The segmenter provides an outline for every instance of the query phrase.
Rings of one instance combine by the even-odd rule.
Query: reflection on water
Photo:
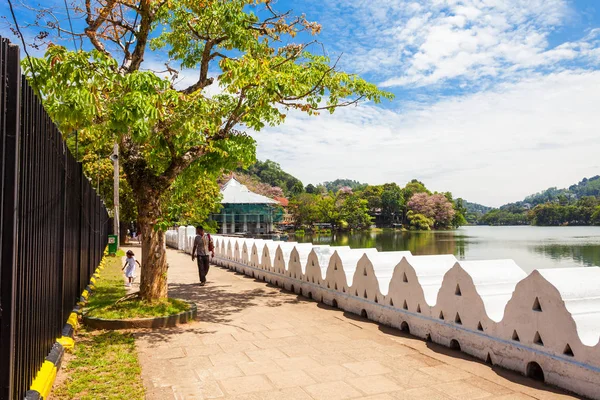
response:
[[[384,230],[381,232],[359,233],[346,234],[348,233],[338,233],[331,236],[306,236],[303,241],[308,242],[312,241],[315,244],[328,244],[338,246],[349,246],[352,248],[376,248],[380,251],[391,251],[408,250],[417,255],[442,254],[455,254],[464,255],[466,242],[467,237],[459,231],[441,232],[405,232],[390,230]]]
[[[600,266],[600,227],[531,227],[527,226],[511,227],[495,227],[473,226],[463,227],[454,231],[424,232],[405,232],[390,230],[356,233],[339,233],[329,236],[307,236],[295,239],[301,242],[311,242],[315,244],[327,244],[335,246],[349,246],[353,248],[376,248],[380,251],[395,251],[408,250],[416,255],[453,254],[460,259],[500,259],[507,258],[514,259],[525,271],[541,268]]]
[[[533,249],[538,253],[557,261],[567,260],[568,261],[573,260],[584,265],[588,266],[592,265],[596,266],[600,266],[600,249],[598,245],[589,244],[579,245],[551,244],[537,246]]]

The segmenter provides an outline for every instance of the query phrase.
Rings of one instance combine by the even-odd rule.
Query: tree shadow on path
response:
[[[242,290],[234,290],[231,284],[210,283],[205,286],[200,286],[197,284],[169,284],[169,291],[170,297],[182,299],[193,302],[197,305],[198,311],[198,320],[205,322],[216,324],[226,324],[232,321],[232,316],[238,314],[251,307],[277,307],[287,304],[293,304],[301,302],[294,296],[285,295],[274,286],[260,287],[254,289]]]

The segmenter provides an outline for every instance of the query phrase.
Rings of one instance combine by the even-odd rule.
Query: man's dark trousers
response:
[[[205,256],[198,256],[197,259],[199,273],[201,282],[204,283],[206,282],[206,277],[208,273],[209,269],[209,256],[207,255]]]

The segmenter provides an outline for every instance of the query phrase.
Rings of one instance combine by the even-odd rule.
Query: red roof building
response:
[[[288,207],[289,203],[289,200],[287,198],[281,197],[274,197],[274,201],[275,200],[280,203],[283,207]]]

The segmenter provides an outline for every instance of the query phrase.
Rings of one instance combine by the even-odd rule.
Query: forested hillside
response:
[[[315,185],[310,184],[303,188],[301,180],[282,170],[279,164],[270,160],[259,161],[249,168],[236,171],[233,175],[252,191],[272,198],[286,197],[290,200],[288,212],[293,216],[295,226],[310,229],[317,224],[325,224],[336,230],[353,229],[366,229],[375,224],[379,226],[401,226],[408,229],[424,230],[453,228],[467,223],[468,206],[473,214],[469,218],[475,220],[487,207],[466,202],[461,199],[454,199],[450,192],[432,193],[421,181],[413,180],[401,187],[394,183],[388,183],[381,185],[370,185],[349,179],[340,179]],[[222,176],[221,183],[225,183],[231,176]]]
[[[367,185],[354,180],[348,179],[337,179],[331,182],[325,182],[321,185],[324,186],[327,191],[332,191],[336,192],[342,188],[347,187],[353,190],[357,190],[364,189]]]
[[[464,201],[464,206],[466,210],[466,216],[465,214],[466,219],[469,224],[477,224],[480,218],[488,212],[493,209],[490,207],[484,206],[480,204],[468,202],[469,201]]]
[[[421,229],[438,229],[466,224],[499,225],[585,225],[600,224],[600,176],[586,178],[568,188],[560,189],[553,187],[528,196],[521,201],[507,204],[495,209],[460,199],[453,199],[449,192],[441,194],[452,204],[453,214],[453,221],[440,222],[443,218],[436,219],[433,209],[443,207],[439,204],[433,206],[432,199],[413,198],[414,194],[423,193],[434,196],[420,181],[412,180],[403,189],[394,183],[379,185],[370,185],[349,179],[338,179],[304,187],[301,181],[292,175],[282,170],[279,164],[270,160],[258,162],[245,170],[238,170],[235,175],[243,183],[255,192],[271,197],[288,197],[295,207],[298,226],[320,222],[341,225],[339,221],[347,222],[340,216],[346,212],[346,219],[358,221],[350,226],[354,228],[370,226],[370,222],[376,221],[378,225],[388,226],[394,224]],[[412,200],[429,203],[429,211],[425,212]]]
[[[559,203],[563,205],[587,196],[600,197],[600,176],[595,176],[589,179],[585,178],[580,182],[571,186],[567,189],[558,189],[554,187],[545,190],[545,191],[528,196],[521,202],[516,204],[528,204],[531,206],[547,203]]]
[[[237,169],[237,174],[247,175],[249,178],[276,188],[280,188],[285,196],[293,196],[301,193],[304,191],[304,187],[301,181],[290,174],[282,170],[279,164],[273,161],[267,159],[266,161],[258,161],[247,169]],[[242,180],[248,180],[243,178],[242,178]]]
[[[570,225],[585,225],[600,224],[600,176],[595,176],[591,178],[585,178],[578,183],[564,189],[553,187],[526,197],[523,201],[507,204],[497,209],[493,209],[479,219],[479,224],[494,225],[525,225],[529,224],[547,226]]]

